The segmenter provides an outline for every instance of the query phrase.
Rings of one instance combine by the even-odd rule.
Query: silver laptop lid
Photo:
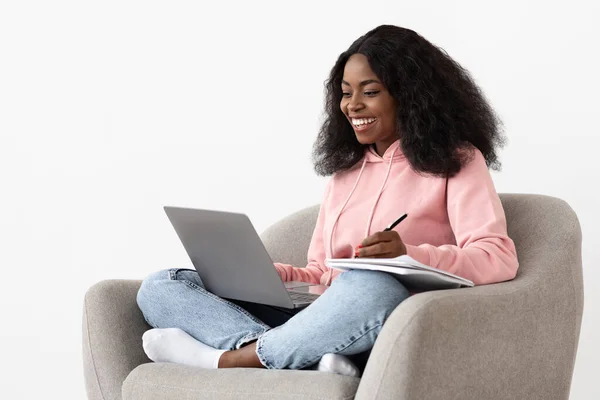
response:
[[[272,261],[261,240],[246,214],[166,206],[165,211],[193,264],[200,276],[207,290],[220,297],[271,305],[293,309],[293,303],[275,268]]]

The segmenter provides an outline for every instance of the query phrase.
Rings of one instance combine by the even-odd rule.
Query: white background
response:
[[[596,1],[371,1],[270,2],[128,1],[1,1],[0,5],[0,264],[3,278],[0,293],[0,356],[3,375],[0,398],[84,398],[81,353],[81,317],[83,293],[97,281],[112,278],[140,278],[162,268],[189,266],[189,262],[161,207],[167,204],[247,212],[259,232],[286,214],[318,202],[326,181],[314,174],[309,156],[321,119],[324,80],[337,57],[354,39],[383,22],[413,28],[469,69],[505,122],[509,142],[502,154],[503,172],[493,175],[499,192],[543,193],[566,199],[580,216],[584,241],[585,311],[571,399],[600,399],[597,381],[600,322],[597,305],[600,295],[598,241],[600,237],[598,202],[594,193],[599,180],[597,110],[600,91],[598,49],[600,7]]]

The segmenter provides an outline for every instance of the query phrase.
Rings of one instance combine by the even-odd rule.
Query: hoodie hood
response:
[[[365,158],[366,162],[371,162],[375,163],[382,162],[390,162],[390,158],[394,162],[399,161],[405,158],[405,157],[400,147],[400,140],[395,140],[386,150],[382,157],[377,153],[372,145],[368,146],[365,152]]]

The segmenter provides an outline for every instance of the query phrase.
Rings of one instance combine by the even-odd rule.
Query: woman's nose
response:
[[[348,105],[348,110],[351,111],[355,111],[360,110],[363,106],[363,104],[354,97],[352,97],[349,102]]]

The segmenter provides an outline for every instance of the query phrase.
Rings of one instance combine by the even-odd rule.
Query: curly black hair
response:
[[[325,119],[313,148],[313,159],[316,172],[320,175],[329,175],[351,168],[364,156],[365,145],[358,142],[351,125],[340,108],[342,93],[341,83],[346,62],[354,54],[363,54],[367,59],[371,68],[395,100],[397,105],[396,119],[401,148],[412,168],[417,172],[442,177],[453,177],[472,156],[472,145],[480,150],[490,168],[500,170],[496,150],[504,145],[505,140],[502,130],[502,123],[468,72],[455,61],[442,49],[434,45],[412,30],[390,25],[381,25],[357,39],[348,49],[340,55],[325,83]]]

